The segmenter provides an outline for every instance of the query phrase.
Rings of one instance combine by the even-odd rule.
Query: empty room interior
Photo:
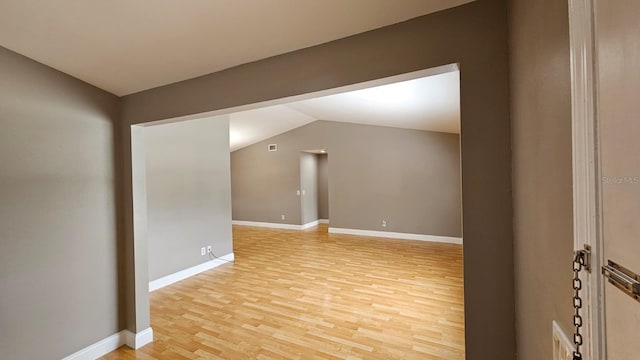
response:
[[[301,100],[187,121],[165,121],[132,128],[132,143],[142,151],[133,153],[134,193],[140,193],[140,202],[134,202],[134,222],[146,225],[151,330],[155,341],[137,352],[155,358],[172,358],[190,352],[202,358],[323,357],[369,357],[464,358],[464,319],[460,157],[459,72],[455,64],[397,77],[330,91],[331,95],[310,95]],[[104,357],[117,360],[135,352],[125,347]]]
[[[622,331],[640,323],[633,240],[620,249],[602,239],[614,231],[635,232],[636,164],[629,160],[637,128],[629,119],[636,113],[637,73],[638,3],[631,1],[573,0],[362,0],[76,1],[0,0],[0,359],[22,360],[151,359],[381,359],[565,360],[579,355],[586,360],[637,360],[637,331]]]

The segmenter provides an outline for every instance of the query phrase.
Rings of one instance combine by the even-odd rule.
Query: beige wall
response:
[[[144,127],[144,138],[146,166],[147,216],[147,227],[149,262],[149,280],[154,280],[210,260],[209,255],[201,256],[199,248],[211,245],[215,255],[220,256],[233,252],[231,229],[231,201],[229,151],[229,133],[228,116],[222,116],[148,127]]]
[[[121,330],[119,307],[115,177],[114,166],[114,127],[118,113],[117,97],[0,47],[0,348],[4,359],[59,359]]]
[[[462,159],[463,229],[465,241],[465,296],[470,300],[465,302],[467,358],[473,359],[512,360],[515,354],[512,202],[511,197],[511,136],[509,114],[507,11],[506,0],[480,0],[461,6],[317,46],[242,65],[219,72],[126,96],[122,100],[124,125],[121,129],[121,161],[123,172],[123,216],[126,267],[130,270],[136,256],[132,210],[130,138],[128,125],[211,111],[323,90],[452,63],[460,63],[461,89],[461,149]],[[141,314],[147,311],[142,290],[138,290],[127,296],[126,312],[128,329],[144,328],[149,325]],[[127,271],[126,291],[131,293],[142,279],[136,279],[135,271]]]
[[[325,121],[318,121],[231,153],[234,220],[274,222],[286,208],[296,209],[295,204],[300,201],[296,193],[297,172],[315,175],[316,163],[314,154],[303,154],[305,160],[298,165],[297,157],[301,150],[323,148],[331,153],[331,171],[327,180],[331,190],[328,198],[332,227],[367,230],[374,230],[457,237],[461,237],[461,211],[459,135],[453,134]],[[303,211],[316,214],[318,201],[309,201],[314,195],[312,189],[307,189],[302,201],[309,200]],[[269,143],[278,143],[278,152],[266,151]],[[278,194],[285,194],[292,204],[286,204]],[[289,219],[301,218],[299,214],[287,214]],[[302,218],[302,223],[307,223],[318,218]],[[387,220],[387,228],[381,227],[381,220]],[[309,183],[309,179],[300,178],[302,184]]]
[[[571,277],[572,243],[572,164],[568,11],[566,1],[544,0],[512,0],[509,5],[510,21],[511,114],[512,121],[515,258],[518,360],[551,359],[551,320],[558,320],[566,331],[571,331],[572,300]]]
[[[640,91],[640,47],[638,41],[640,34],[638,23],[640,12],[640,2],[632,0],[620,1],[597,1],[595,8],[595,33],[597,60],[596,78],[597,90],[599,168],[602,178],[602,183],[599,188],[601,198],[600,209],[602,216],[600,228],[604,247],[596,255],[620,265],[634,272],[640,271],[640,223],[638,219],[640,208],[639,164],[637,155],[640,151],[640,128],[638,120],[640,113],[640,103],[637,96]],[[639,359],[638,341],[640,337],[640,303],[608,281],[604,286],[604,331],[606,335],[606,359]]]

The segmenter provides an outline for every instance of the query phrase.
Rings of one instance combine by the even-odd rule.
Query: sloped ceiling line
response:
[[[459,71],[454,71],[436,75],[359,90],[304,100],[286,104],[239,112],[232,114],[230,120],[230,147],[232,151],[245,147],[317,120],[324,120],[382,126],[452,133],[460,133],[460,124]]]
[[[0,4],[0,45],[119,96],[125,95],[215,72],[238,65],[305,48],[364,32],[463,4],[471,0],[281,0],[273,1],[251,0],[182,1],[168,0],[135,0],[86,1],[68,0],[45,1],[39,0],[2,0]]]

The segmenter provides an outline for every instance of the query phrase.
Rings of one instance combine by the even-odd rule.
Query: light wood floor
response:
[[[137,351],[124,347],[103,357],[108,360],[115,359],[464,359],[464,330],[462,268],[462,246],[424,242],[328,234],[326,225],[306,231],[275,230],[247,227],[233,227],[235,263],[229,263],[151,293],[151,321],[155,341]]]

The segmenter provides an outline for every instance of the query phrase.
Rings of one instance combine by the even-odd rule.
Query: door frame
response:
[[[583,308],[582,315],[584,320],[583,333],[583,355],[585,360],[606,360],[606,352],[604,296],[604,278],[600,270],[604,259],[603,255],[604,243],[602,234],[601,193],[601,180],[597,107],[597,55],[595,43],[595,4],[597,0],[568,0],[569,10],[571,83],[572,123],[573,199],[573,224],[574,250],[583,250],[585,245],[591,246],[590,264],[591,272],[583,271],[580,276],[583,282]]]
[[[167,124],[210,117],[227,116],[236,112],[284,104],[292,102],[337,94],[426,77],[455,71],[461,72],[460,63],[447,64],[351,84],[274,99],[235,106],[204,112],[140,123],[128,124],[122,124],[122,130],[125,137],[124,142],[130,144],[129,164],[130,186],[131,212],[128,216],[132,220],[131,227],[132,240],[135,250],[130,264],[134,279],[131,291],[132,308],[127,316],[132,318],[131,323],[132,331],[143,336],[140,341],[137,337],[132,348],[137,349],[142,346],[153,341],[153,330],[150,325],[149,281],[148,266],[148,256],[146,180],[144,140],[144,127]],[[467,319],[465,314],[465,325]]]

